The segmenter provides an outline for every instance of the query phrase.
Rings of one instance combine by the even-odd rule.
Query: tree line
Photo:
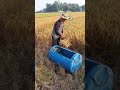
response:
[[[36,12],[52,12],[65,11],[65,12],[68,11],[77,12],[81,11],[85,11],[85,5],[79,6],[78,4],[64,3],[57,1],[56,1],[52,4],[48,3],[46,4],[46,8],[42,10]]]

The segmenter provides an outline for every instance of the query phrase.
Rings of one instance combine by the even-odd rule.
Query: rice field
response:
[[[36,73],[36,80],[42,82],[49,82],[51,77],[52,77],[55,72],[54,73],[55,66],[54,68],[54,63],[49,60],[47,56],[48,52],[51,47],[52,43],[51,43],[52,41],[51,34],[53,26],[56,20],[58,20],[60,16],[60,13],[58,12],[54,12],[56,13],[36,13],[35,16],[35,55]],[[65,46],[63,47],[66,47],[77,52],[82,54],[84,58],[85,51],[84,53],[85,45],[85,13],[83,12],[68,12],[68,15],[72,17],[72,20],[67,20],[64,24],[64,32],[66,37],[65,40],[61,40],[61,41]],[[77,75],[79,75],[82,83],[84,76],[84,61],[83,64],[82,69],[81,69],[79,74]],[[44,66],[43,72],[45,68],[48,72],[44,72],[47,74],[41,73],[42,69],[40,70],[39,68],[43,68]],[[41,78],[40,76],[44,76],[44,78]],[[38,75],[38,73],[39,74],[39,78]]]

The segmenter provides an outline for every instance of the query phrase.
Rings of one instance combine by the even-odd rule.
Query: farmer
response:
[[[52,32],[52,46],[57,45],[59,45],[60,39],[61,38],[65,38],[65,36],[63,32],[63,27],[65,26],[63,26],[65,21],[68,19],[69,19],[69,17],[66,13],[62,13],[60,19],[59,20],[55,22]]]

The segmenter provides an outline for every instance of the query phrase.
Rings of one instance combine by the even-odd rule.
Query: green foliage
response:
[[[72,4],[68,3],[70,4],[66,3],[63,3],[59,1],[55,1],[53,4],[49,4],[49,3],[46,4],[46,8],[41,11],[37,11],[40,12],[52,12],[63,11],[67,12],[66,11],[78,12],[79,11],[85,11],[85,5],[80,6],[77,4]]]

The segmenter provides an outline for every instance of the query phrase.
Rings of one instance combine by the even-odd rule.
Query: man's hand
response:
[[[63,39],[65,39],[65,35],[63,33],[60,38]]]
[[[62,34],[62,37],[65,38],[65,36],[66,35]]]

